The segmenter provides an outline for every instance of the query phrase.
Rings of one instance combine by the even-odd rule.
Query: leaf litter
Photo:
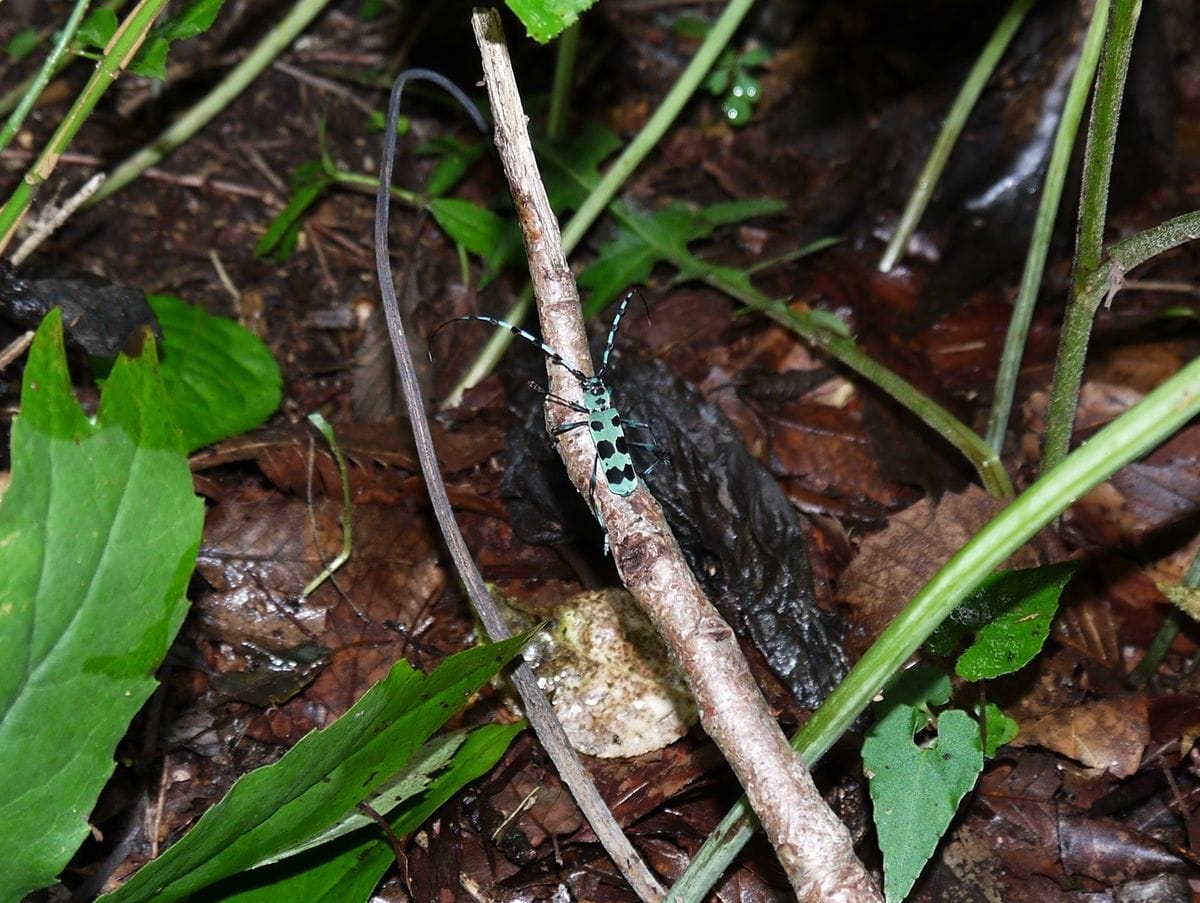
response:
[[[224,116],[222,133],[203,134],[168,161],[174,176],[212,171],[239,191],[147,179],[73,221],[50,249],[73,266],[146,291],[184,292],[215,313],[247,318],[265,298],[267,336],[284,368],[286,405],[265,433],[202,452],[192,460],[210,507],[193,615],[174,654],[160,723],[148,719],[127,747],[165,751],[162,761],[125,769],[94,816],[100,829],[117,833],[120,812],[154,813],[154,837],[137,827],[121,875],[179,836],[237,776],[343,711],[401,655],[427,669],[473,634],[432,530],[403,425],[371,426],[347,419],[351,383],[378,381],[347,363],[361,336],[355,310],[373,306],[363,200],[347,192],[323,201],[286,267],[250,259],[277,198],[251,157],[284,175],[315,155],[320,90],[275,71]],[[685,530],[697,572],[738,602],[754,584],[765,604],[741,619],[769,634],[780,624],[834,651],[845,615],[847,645],[856,652],[941,562],[986,520],[992,503],[934,465],[942,450],[907,451],[873,419],[866,389],[837,370],[792,397],[757,397],[746,382],[752,367],[776,376],[826,365],[784,329],[736,314],[735,304],[703,286],[666,284],[673,270],[650,270],[651,321],[633,328],[624,350],[631,412],[662,427],[671,458],[650,475]],[[873,271],[879,238],[957,75],[935,74],[899,101],[870,60],[931,57],[862,33],[830,7],[777,50],[762,79],[763,100],[748,128],[728,131],[714,101],[691,113],[628,189],[627,203],[651,219],[679,201],[696,211],[727,199],[786,198],[790,208],[742,230],[729,225],[687,249],[730,265],[753,266],[821,236],[849,235],[837,252],[763,270],[755,279],[770,295],[838,314],[872,354],[970,419],[989,393],[1017,258],[1008,240],[1029,210],[966,204],[1005,170],[983,154],[964,155],[912,255],[886,278]],[[1021,722],[1023,738],[992,761],[915,892],[921,900],[969,888],[973,898],[1081,899],[1070,881],[1093,893],[1178,865],[1147,837],[1155,831],[1186,843],[1192,820],[1181,808],[1194,794],[1195,701],[1186,662],[1198,651],[1193,627],[1177,637],[1151,688],[1133,693],[1122,682],[1168,609],[1152,580],[1185,570],[1197,502],[1194,428],[1088,495],[1032,560],[1088,559],[1059,610],[1049,654],[988,692]],[[511,424],[537,419],[536,402],[512,390],[522,375],[478,389],[442,426],[438,449],[476,557],[515,594],[561,596],[610,579],[587,510],[559,513],[560,492],[544,489],[521,514],[503,474],[532,476],[545,439]],[[531,742],[522,739],[484,781],[452,800],[411,845],[411,891],[425,900],[469,877],[504,898],[521,899],[567,885],[579,900],[629,899]],[[733,788],[696,732],[641,759],[595,765],[602,788],[658,870],[675,877],[729,802]],[[1077,430],[1083,439],[1197,350],[1187,328],[1157,333],[1179,296],[1128,291],[1097,322],[1104,352],[1088,375]],[[607,22],[621,53],[591,60],[612,76],[589,85],[589,102],[628,138],[692,47],[664,35],[653,16],[622,15]],[[457,253],[432,225],[412,217],[396,223],[421,326],[503,301],[459,287]],[[351,456],[357,553],[331,583],[302,601],[298,591],[338,546],[339,481],[325,449],[288,421],[322,407]],[[1038,313],[1022,377],[1024,406],[1005,456],[1010,472],[1030,476],[1037,461],[1040,407],[1056,336],[1054,302]],[[1061,38],[1042,70],[1035,50],[1020,56],[1034,71],[1008,71],[1017,96],[998,90],[970,134],[973,148],[1021,148],[1001,135],[1008,110],[1034,109],[1071,43]],[[359,63],[381,63],[391,53],[387,35],[337,12],[291,62],[320,72],[353,39]],[[819,699],[846,665],[839,656],[812,668],[789,646],[762,654],[790,686],[776,698],[790,720]],[[1115,205],[1115,231],[1130,231],[1196,204],[1196,187],[1178,174],[1165,191],[1124,190],[1132,202]],[[368,173],[374,166],[356,106],[332,100],[326,133],[349,165]],[[762,849],[741,859],[721,890],[726,899],[777,899],[780,877]],[[744,487],[777,484],[755,540],[762,559],[736,554],[744,512],[723,502],[718,479],[728,480],[739,503],[764,497]],[[1196,109],[1194,29],[1173,29],[1181,123]],[[847,819],[864,816],[860,776],[849,754],[828,765],[820,778],[847,801]],[[251,672],[283,672],[284,682],[251,704],[220,678]],[[836,75],[833,61],[810,46],[812,32],[843,40],[862,81]],[[81,148],[111,156],[128,125],[109,110]],[[1186,248],[1153,264],[1155,280],[1194,282],[1194,251]],[[974,215],[1003,240],[979,255],[962,225]],[[466,358],[465,346],[438,355],[432,377],[445,387]],[[487,166],[472,171],[462,189],[477,201],[497,191]],[[434,22],[417,52],[466,46]],[[204,255],[217,249],[241,295],[232,299]],[[743,460],[719,479],[705,468],[718,447]],[[464,720],[484,720],[503,710],[488,691]],[[780,615],[782,597],[802,599],[810,622]],[[454,126],[423,113],[413,127],[431,137]],[[543,789],[495,841],[492,834],[536,786]],[[1051,271],[1044,297],[1062,297],[1063,268]],[[1195,137],[1181,129],[1179,154],[1195,156]],[[555,542],[553,551],[529,549],[519,537]],[[502,277],[495,291],[509,298],[518,288]],[[830,97],[831,84],[853,88],[853,97]],[[703,399],[678,387],[676,377],[702,389]],[[711,444],[694,462],[691,438]],[[855,114],[821,117],[848,102]],[[655,357],[675,375],[639,362]],[[1151,160],[1158,145],[1130,150]]]

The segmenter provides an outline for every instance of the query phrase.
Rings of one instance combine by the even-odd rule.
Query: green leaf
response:
[[[679,280],[700,278],[715,267],[695,257],[688,248],[690,242],[709,237],[719,227],[757,216],[779,212],[787,206],[770,198],[714,204],[698,210],[676,202],[650,216],[630,211],[624,213],[617,238],[601,247],[596,261],[579,276],[578,284],[591,292],[584,313],[590,316],[597,313],[635,282],[645,281],[659,261],[674,263],[680,270]]]
[[[758,198],[715,203],[704,208],[699,213],[699,221],[713,228],[720,226],[742,222],[757,217],[774,215],[787,210],[789,205],[781,200],[769,198]]]
[[[491,211],[470,202],[453,198],[435,198],[430,201],[430,210],[438,224],[452,239],[472,253],[484,257],[491,257],[500,246],[506,230],[506,221]]]
[[[110,8],[100,7],[89,13],[80,26],[76,33],[76,39],[83,47],[103,50],[115,34],[118,27],[118,21],[115,13]]]
[[[507,5],[526,27],[528,35],[540,43],[545,44],[575,23],[579,14],[594,4],[595,0],[506,0]]]
[[[225,0],[196,0],[177,15],[155,26],[129,66],[129,70],[139,75],[166,80],[166,60],[171,43],[193,37],[209,30]]]
[[[998,749],[1014,740],[1019,733],[1019,726],[1018,722],[1004,714],[998,707],[991,703],[986,703],[984,711],[984,715],[986,727],[986,740],[983,753],[989,758],[994,757]]]
[[[915,734],[930,725],[926,705],[947,699],[951,687],[947,676],[931,668],[917,667],[901,674],[885,692],[884,702],[876,707],[877,719],[863,745],[864,767],[868,773],[876,827],[884,862],[886,900],[899,902],[909,892],[954,815],[960,801],[973,786],[984,765],[978,724],[961,710],[943,711],[937,718],[936,737],[919,747],[914,741]]]
[[[712,24],[711,20],[690,14],[683,14],[676,18],[672,25],[672,30],[681,36],[696,39],[702,39],[707,36],[711,29]]]
[[[290,903],[295,900],[340,902],[352,900],[367,900],[382,876],[394,862],[394,851],[373,824],[323,846],[278,863],[253,870],[212,888],[225,903]],[[389,820],[394,834],[403,836],[415,830],[461,788],[492,768],[524,724],[486,725],[472,731],[463,739],[461,734],[449,735],[459,741],[452,763],[432,779],[427,789],[418,797],[410,797]],[[378,812],[379,804],[377,799],[371,806]],[[425,747],[439,743],[439,737]]]
[[[760,47],[748,50],[740,55],[738,59],[739,64],[745,68],[753,68],[761,66],[770,60],[771,56],[771,52],[766,48]]]
[[[444,137],[429,141],[419,147],[416,153],[420,155],[438,155],[439,159],[426,182],[425,192],[428,197],[440,197],[456,185],[463,177],[471,165],[481,157],[485,149],[484,144],[479,142],[464,144],[451,137]]]
[[[32,53],[40,42],[38,29],[29,25],[12,36],[6,46],[6,53],[11,60],[16,61],[23,59]]]
[[[1200,589],[1181,585],[1164,584],[1160,582],[1155,584],[1163,595],[1182,612],[1194,620],[1200,620]]]
[[[194,494],[185,454],[149,338],[139,358],[120,357],[105,384],[94,423],[74,400],[62,347],[61,313],[54,309],[38,329],[25,371],[21,410],[12,427],[12,482],[0,508],[0,803],[0,847],[8,852],[0,877],[0,899],[15,899],[52,882],[88,832],[87,816],[114,767],[113,752],[132,718],[157,685],[154,675],[188,608],[185,593],[200,541],[204,505]]]
[[[232,320],[211,315],[170,295],[150,295],[148,300],[159,321],[164,336],[162,373],[166,390],[175,406],[175,414],[183,431],[185,447],[190,451],[258,426],[278,407],[282,394],[282,380],[277,363],[268,348],[253,334]]]
[[[535,148],[540,162],[544,163],[543,178],[552,208],[559,214],[578,209],[600,181],[599,165],[621,147],[621,141],[614,133],[595,123],[588,122],[582,132],[564,142],[538,141]]]
[[[418,750],[402,769],[390,778],[364,801],[378,815],[387,815],[404,801],[426,789],[435,774],[445,768],[468,737],[464,732],[453,732],[433,738]],[[298,844],[273,854],[256,864],[257,867],[267,866],[332,841],[347,834],[374,824],[372,817],[355,808],[326,829]]]
[[[243,776],[220,803],[208,810],[192,830],[156,860],[149,863],[118,891],[101,899],[111,903],[152,900],[162,903],[183,898],[221,879],[232,876],[327,829],[382,786],[411,759],[413,753],[521,648],[529,636],[523,634],[501,643],[469,649],[447,659],[427,677],[401,660],[345,714],[328,727],[305,736],[277,762]]]
[[[366,126],[368,131],[375,132],[382,132],[386,126],[386,111],[380,110],[373,110],[368,113]],[[397,118],[396,131],[398,136],[407,135],[411,127],[411,120],[406,116],[402,115]]]
[[[325,173],[319,161],[311,161],[297,168],[292,180],[293,196],[283,210],[273,218],[253,252],[255,256],[261,258],[269,256],[279,264],[289,260],[294,253],[303,215],[334,181]]]
[[[1061,594],[1078,567],[1076,561],[1016,571],[999,572],[991,577],[943,623],[927,642],[927,648],[935,655],[950,655],[966,632],[975,631],[975,642],[959,657],[956,672],[969,682],[990,679],[1019,670],[1036,656],[1043,646]]]

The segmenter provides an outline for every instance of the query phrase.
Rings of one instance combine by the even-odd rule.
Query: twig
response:
[[[369,116],[376,111],[373,105],[362,98],[355,90],[330,79],[310,73],[303,69],[292,65],[282,60],[276,60],[271,67],[296,80],[333,95],[353,105]]]
[[[732,632],[700,590],[664,520],[658,504],[643,486],[628,497],[615,496],[601,473],[596,475],[595,503],[607,529],[615,563],[624,582],[656,626],[685,675],[698,704],[704,728],[721,749],[742,782],[800,900],[874,900],[882,898],[854,853],[850,833],[826,806],[805,767],[770,714]],[[561,237],[535,161],[498,14],[493,10],[475,9],[472,19],[495,121],[495,137],[522,230],[545,341],[586,372],[590,360],[577,289],[562,248]],[[586,498],[592,481],[595,452],[582,430],[563,433],[559,445],[572,481]],[[562,367],[548,366],[550,392],[579,404],[583,400],[580,387]],[[547,405],[548,427],[562,426],[564,407]]]
[[[510,636],[506,621],[491,597],[457,525],[439,469],[419,383],[400,312],[388,252],[388,214],[396,140],[396,127],[404,85],[412,78],[430,79],[461,98],[458,88],[438,74],[422,70],[410,70],[398,76],[390,97],[377,195],[375,222],[375,255],[380,288],[408,416],[430,499],[449,551],[476,614],[493,642]],[[512,678],[532,728],[606,851],[641,898],[647,901],[660,901],[665,892],[624,835],[569,742],[567,736],[530,667],[522,662],[513,671]]]
[[[19,265],[31,255],[36,248],[62,226],[70,216],[98,190],[105,180],[104,173],[97,173],[90,178],[79,188],[77,192],[60,205],[49,204],[41,210],[39,216],[31,225],[31,231],[13,254],[10,261],[14,267]]]

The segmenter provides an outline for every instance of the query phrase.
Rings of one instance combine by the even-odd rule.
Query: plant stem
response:
[[[1083,494],[1125,465],[1148,452],[1200,413],[1200,362],[1198,358],[1167,380],[1030,487],[959,550],[902,611],[791,742],[811,768],[818,761],[944,618],[1008,557]],[[755,830],[744,800],[734,807],[705,844],[682,879],[672,889],[667,900],[701,899]]]
[[[878,265],[879,272],[888,273],[903,254],[924,212],[971,111],[996,66],[1032,5],[1033,0],[1014,0],[980,54],[963,84],[948,114],[918,179],[904,211]]]
[[[105,184],[88,205],[95,204],[119,191],[195,134],[228,105],[282,53],[328,4],[331,0],[299,0],[291,10],[241,62],[208,94],[149,144],[119,165],[110,175]]]
[[[547,136],[553,141],[561,141],[565,136],[569,118],[571,91],[581,33],[582,19],[577,19],[575,23],[562,34],[557,45],[556,62],[547,127]]]
[[[1092,322],[1096,307],[1086,295],[1087,281],[1101,266],[1108,190],[1121,103],[1133,37],[1141,8],[1141,0],[1116,0],[1110,17],[1109,31],[1093,98],[1085,157],[1072,290],[1064,320],[1052,383],[1041,467],[1043,473],[1052,470],[1068,452]]]
[[[1013,487],[996,452],[975,432],[946,409],[907,381],[863,352],[852,339],[838,334],[809,313],[797,313],[781,302],[769,300],[751,288],[724,285],[719,274],[714,278],[706,278],[705,282],[716,285],[753,308],[794,331],[815,347],[854,371],[886,393],[950,443],[969,461],[976,471],[984,488],[994,497],[1007,499],[1013,497]]]
[[[67,21],[63,26],[55,44],[37,72],[28,84],[19,102],[0,133],[0,150],[6,148],[16,134],[28,113],[63,60],[65,51],[76,31],[89,5],[89,0],[77,0]]]
[[[1002,450],[1018,379],[1020,365],[1045,265],[1053,230],[1078,129],[1094,78],[1104,40],[1110,0],[1097,0],[1079,61],[1076,67],[1059,123],[1017,297],[1014,306],[998,370],[986,436],[989,445],[999,454]]]
[[[31,204],[38,188],[52,173],[59,159],[103,94],[133,58],[166,0],[140,0],[115,33],[91,77],[36,160],[0,211],[0,252],[6,247],[21,220]]]

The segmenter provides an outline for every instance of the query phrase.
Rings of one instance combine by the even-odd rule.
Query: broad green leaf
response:
[[[17,61],[31,54],[36,48],[40,41],[38,29],[30,26],[19,31],[11,37],[6,46],[6,53],[11,60]]]
[[[129,66],[129,70],[140,75],[165,80],[167,55],[173,42],[194,37],[209,30],[225,0],[196,0],[177,15],[155,26]]]
[[[552,208],[561,216],[565,212],[578,209],[601,178],[598,166],[621,147],[621,141],[614,133],[593,122],[587,122],[581,133],[563,142],[538,141],[535,148],[540,162],[544,163],[543,178]]]
[[[588,315],[595,314],[634,283],[644,281],[658,262],[670,262],[679,268],[679,280],[701,278],[716,267],[695,257],[688,248],[689,243],[709,237],[718,227],[761,215],[776,213],[787,207],[780,202],[766,199],[715,204],[697,210],[675,202],[650,216],[626,210],[616,239],[601,247],[596,261],[579,276],[579,285],[591,292],[585,311]]]
[[[1036,656],[1043,646],[1062,591],[1078,567],[1076,561],[1016,571],[999,572],[991,577],[938,628],[927,642],[927,648],[935,655],[950,655],[967,632],[975,631],[975,641],[959,658],[956,670],[961,677],[971,681],[990,679],[1019,670]]]
[[[183,898],[213,883],[236,874],[329,828],[383,785],[410,760],[414,752],[520,649],[529,637],[521,635],[498,644],[472,648],[447,659],[427,677],[400,660],[385,679],[369,690],[349,711],[326,729],[308,734],[277,762],[241,777],[221,802],[207,811],[191,831],[156,860],[149,863],[117,892],[102,898],[109,903],[149,900],[164,902]]]
[[[545,44],[575,23],[579,14],[594,4],[595,0],[506,0],[507,5],[526,27],[529,36],[540,43]]]
[[[277,864],[255,869],[212,888],[227,903],[290,903],[297,900],[336,903],[343,901],[367,900],[380,879],[394,861],[394,851],[373,824],[323,846]],[[488,725],[473,730],[455,745],[452,762],[433,778],[423,793],[406,800],[389,821],[394,834],[404,837],[421,825],[455,793],[468,783],[491,769],[524,724]],[[370,804],[379,812],[378,799]]]
[[[113,752],[135,714],[157,685],[154,676],[188,608],[184,594],[200,541],[204,505],[195,495],[182,443],[149,338],[139,358],[120,357],[105,384],[95,421],[89,420],[73,397],[62,346],[61,313],[54,309],[38,329],[25,371],[20,411],[12,427],[12,482],[0,508],[0,845],[7,853],[0,874],[0,899],[20,899],[25,893],[51,883],[88,833],[87,815],[114,767]]]
[[[493,212],[468,201],[452,198],[435,198],[430,201],[430,210],[440,227],[457,243],[462,245],[468,252],[484,257],[489,257],[499,248],[505,232],[505,221]]]
[[[883,702],[877,708],[877,719],[863,744],[863,765],[868,774],[876,827],[884,862],[886,900],[899,902],[909,892],[954,815],[960,801],[973,786],[984,765],[978,724],[962,710],[943,711],[937,718],[935,738],[919,746],[913,741],[916,733],[929,727],[928,704],[947,700],[951,688],[948,677],[935,669],[918,667],[903,673],[885,692]]]
[[[175,406],[175,415],[183,429],[185,446],[190,451],[258,426],[278,407],[282,392],[282,381],[277,362],[260,339],[232,320],[213,316],[170,295],[151,295],[148,300],[158,319],[164,336],[162,373],[165,387]]]
[[[111,8],[99,7],[88,14],[76,32],[76,39],[83,47],[96,49],[102,51],[116,33],[118,22],[116,15]]]

